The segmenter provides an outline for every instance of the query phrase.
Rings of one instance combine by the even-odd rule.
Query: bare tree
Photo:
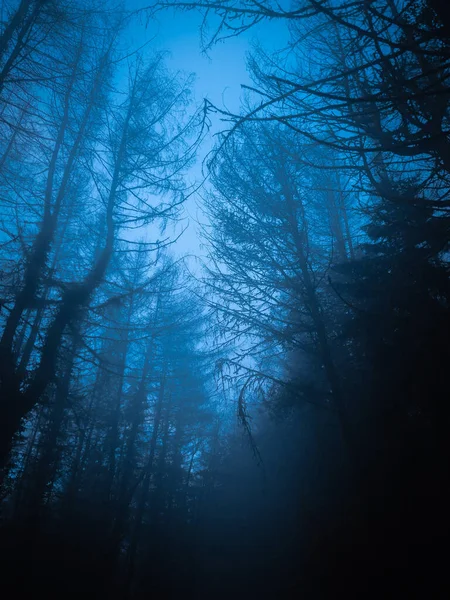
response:
[[[36,404],[55,375],[57,356],[67,327],[78,320],[91,301],[93,295],[104,279],[116,244],[118,232],[153,223],[158,219],[163,223],[176,214],[176,208],[182,201],[180,171],[191,159],[192,151],[187,147],[183,150],[183,136],[186,130],[183,120],[176,126],[170,123],[175,111],[183,104],[186,91],[162,73],[161,59],[157,58],[146,67],[139,58],[130,72],[129,89],[124,102],[118,93],[106,106],[99,126],[105,134],[106,143],[90,142],[85,136],[90,104],[81,115],[80,127],[70,148],[58,186],[53,194],[53,187],[57,161],[68,125],[69,109],[73,79],[69,79],[63,102],[63,114],[51,155],[44,197],[44,219],[25,268],[24,283],[9,311],[2,337],[4,402],[5,417],[1,422],[7,429],[2,437],[7,448],[14,432],[18,430],[21,420]],[[32,302],[44,272],[49,252],[57,227],[57,220],[79,147],[82,143],[89,149],[85,164],[85,172],[94,187],[100,220],[105,224],[102,239],[92,258],[88,258],[81,270],[79,282],[60,281],[60,293],[53,316],[49,318],[47,330],[39,352],[40,356],[36,367],[24,386],[17,377],[13,347],[16,332],[27,303]],[[167,199],[155,204],[152,197],[156,193],[173,195]],[[109,54],[101,58],[101,67],[105,68]],[[93,91],[97,82],[95,77]]]

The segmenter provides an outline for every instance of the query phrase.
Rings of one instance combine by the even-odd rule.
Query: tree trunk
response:
[[[126,584],[126,588],[130,589],[134,575],[135,564],[144,514],[147,504],[149,493],[158,436],[162,415],[164,401],[166,378],[165,369],[161,379],[158,401],[156,406],[154,422],[148,458],[145,468],[145,473],[135,517],[127,559],[128,568]]]

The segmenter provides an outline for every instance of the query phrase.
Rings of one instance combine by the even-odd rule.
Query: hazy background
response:
[[[288,36],[287,23],[275,22],[265,22],[253,28],[248,32],[215,44],[207,52],[203,51],[200,29],[202,17],[199,13],[168,10],[158,14],[154,19],[148,21],[146,12],[142,12],[129,31],[129,37],[132,47],[138,47],[149,41],[148,50],[163,51],[167,53],[166,66],[173,72],[181,71],[187,75],[195,74],[191,112],[206,98],[216,105],[232,112],[239,112],[243,95],[241,86],[251,84],[246,65],[247,56],[258,43],[269,53],[286,46]],[[202,222],[200,188],[198,193],[192,194],[183,206],[183,219],[176,225],[175,234],[188,225],[187,229],[172,248],[172,252],[179,256],[187,254],[201,256],[198,222]],[[202,161],[214,145],[216,133],[228,126],[218,118],[213,119],[211,131],[206,137],[200,149],[196,163],[191,169],[188,175],[189,182],[201,183],[208,173],[202,171]],[[145,0],[131,0],[127,6],[131,9],[140,9],[150,4]]]

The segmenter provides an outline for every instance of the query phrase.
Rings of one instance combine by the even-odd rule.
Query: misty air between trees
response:
[[[87,597],[133,599],[323,599],[341,597],[436,595],[447,589],[445,541],[448,537],[450,306],[450,11],[441,0],[207,0],[188,2],[176,0],[2,0],[0,18],[0,560],[4,598],[33,594],[53,598]],[[234,77],[216,57],[218,47],[237,65]],[[227,85],[239,90],[239,101],[227,103]],[[213,78],[195,76],[206,59]]]

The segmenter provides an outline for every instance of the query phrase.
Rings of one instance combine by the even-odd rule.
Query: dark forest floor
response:
[[[72,597],[182,599],[200,600],[229,598],[242,599],[277,598],[355,598],[396,596],[402,598],[418,597],[433,598],[448,597],[448,532],[447,495],[432,476],[431,472],[412,482],[398,480],[396,489],[382,490],[365,505],[349,505],[321,527],[316,523],[301,531],[293,520],[289,534],[282,530],[279,535],[242,529],[242,524],[229,523],[221,530],[199,532],[193,529],[189,538],[175,552],[170,539],[159,540],[131,594],[121,587],[118,563],[108,558],[108,545],[101,539],[90,539],[86,530],[69,530],[68,524],[37,531],[31,524],[11,525],[2,531],[2,580],[8,596],[22,597],[29,594],[49,598],[68,598]]]

